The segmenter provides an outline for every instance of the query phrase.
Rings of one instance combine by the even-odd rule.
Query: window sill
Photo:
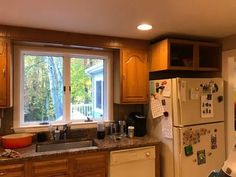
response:
[[[14,132],[17,133],[34,133],[46,131],[49,131],[49,126],[51,125],[33,125],[35,126],[30,125],[29,126],[19,127],[13,127]],[[95,128],[97,127],[97,123],[95,120],[94,122],[90,122],[72,123],[71,125],[71,129],[80,129]],[[54,127],[58,126],[60,130],[61,128],[62,130],[63,123],[59,123],[61,124],[52,124],[53,128]],[[109,122],[105,122],[106,126],[108,126]]]

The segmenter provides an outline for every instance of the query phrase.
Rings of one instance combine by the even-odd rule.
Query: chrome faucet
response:
[[[61,139],[62,139],[66,140],[68,137],[68,136],[70,129],[70,123],[66,124],[65,125],[64,123],[63,128],[61,132]]]

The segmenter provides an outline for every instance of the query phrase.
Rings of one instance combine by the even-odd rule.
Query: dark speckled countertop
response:
[[[147,136],[143,137],[135,137],[131,139],[129,138],[124,138],[120,139],[114,138],[108,136],[101,140],[97,139],[94,140],[96,147],[76,148],[64,150],[51,151],[43,152],[35,152],[36,146],[35,144],[32,145],[24,148],[16,149],[16,151],[21,153],[21,156],[17,158],[0,158],[0,164],[2,163],[15,162],[31,160],[40,159],[47,157],[58,157],[68,155],[74,155],[82,153],[94,152],[103,151],[109,151],[123,149],[130,148],[134,148],[146,146],[156,145],[160,143],[158,139]],[[1,153],[5,150],[2,148],[0,148],[0,153]]]

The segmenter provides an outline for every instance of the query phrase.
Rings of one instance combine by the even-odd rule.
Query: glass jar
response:
[[[105,123],[103,121],[99,121],[97,124],[97,138],[100,139],[104,139],[105,137]]]

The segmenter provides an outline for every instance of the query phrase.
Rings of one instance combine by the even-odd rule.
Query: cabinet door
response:
[[[147,60],[147,52],[142,50],[123,49],[121,52],[122,60],[122,79],[122,91],[121,98],[123,103],[146,103],[148,99],[147,97],[148,89],[147,84],[148,86],[148,81]]]
[[[8,107],[12,106],[11,96],[11,77],[13,77],[9,74],[11,74],[11,58],[10,45],[10,41],[6,39],[0,38],[0,86],[1,84],[0,91],[0,107]]]
[[[69,176],[68,173],[68,159],[53,159],[51,160],[35,161],[31,163],[32,167],[31,169],[32,171],[32,177],[65,177]]]
[[[82,154],[74,158],[73,168],[74,170],[74,176],[77,177],[105,177],[106,175],[107,164],[106,153],[91,153],[89,154]]]
[[[82,172],[78,172],[74,174],[74,177],[105,177],[106,176],[105,173],[105,168],[100,168],[102,169],[91,170],[93,171]]]
[[[11,164],[9,165],[1,165],[0,168],[0,176],[7,177],[24,177],[25,175],[25,173],[24,164]]]

